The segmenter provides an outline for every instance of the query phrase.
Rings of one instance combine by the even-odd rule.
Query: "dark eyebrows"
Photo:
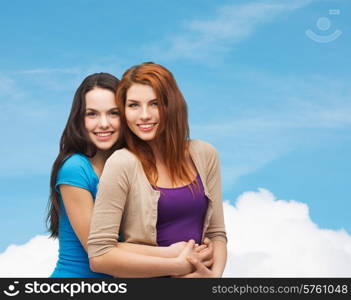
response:
[[[86,108],[86,111],[91,111],[96,112],[99,111],[93,108]],[[114,110],[118,110],[118,107],[117,106],[110,109],[108,110],[110,111]]]
[[[134,103],[138,103],[142,101],[139,100],[128,99],[125,101],[127,101]],[[157,98],[149,100],[146,102],[150,102],[157,101]]]

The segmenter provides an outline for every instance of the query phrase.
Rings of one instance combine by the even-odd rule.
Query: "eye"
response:
[[[154,101],[150,104],[153,106],[158,106],[158,102],[156,101]]]
[[[85,115],[91,117],[93,117],[97,115],[96,112],[92,111],[88,111],[88,113],[87,111]]]
[[[113,110],[115,111],[111,111],[111,115],[115,116],[119,116],[119,111],[117,110]]]
[[[128,107],[133,108],[137,107],[139,105],[136,103],[130,103],[129,102]]]

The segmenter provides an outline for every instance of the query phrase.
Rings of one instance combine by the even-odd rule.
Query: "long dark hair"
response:
[[[50,181],[50,195],[48,205],[48,213],[46,219],[47,227],[50,233],[50,237],[56,238],[58,234],[59,208],[59,201],[58,194],[55,188],[58,172],[64,160],[74,153],[81,153],[91,157],[95,156],[97,149],[95,145],[90,140],[84,126],[84,120],[86,108],[85,94],[96,87],[109,90],[115,93],[120,80],[110,74],[106,73],[96,73],[86,77],[80,85],[75,93],[70,113],[64,130],[60,140],[59,153],[52,167]],[[112,147],[117,149],[120,145],[120,140]]]

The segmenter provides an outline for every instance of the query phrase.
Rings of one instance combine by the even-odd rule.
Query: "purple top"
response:
[[[192,185],[190,190],[189,186],[186,186],[174,188],[166,188],[156,187],[161,193],[158,203],[158,218],[156,227],[157,229],[157,242],[159,246],[168,246],[174,243],[194,239],[196,243],[201,243],[203,225],[208,205],[208,200],[204,192],[204,188],[199,174],[196,179],[198,184]]]

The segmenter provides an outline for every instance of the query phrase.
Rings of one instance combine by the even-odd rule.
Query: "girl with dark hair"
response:
[[[226,236],[224,224],[219,161],[216,150],[210,145],[202,141],[189,139],[189,133],[186,104],[173,76],[165,67],[152,63],[144,63],[128,69],[124,74],[116,94],[121,120],[121,134],[126,143],[126,148],[115,151],[107,161],[100,180],[99,188],[93,213],[88,243],[88,251],[92,270],[109,274],[119,277],[152,277],[169,275],[180,277],[221,277],[223,272],[226,260]],[[126,242],[156,246],[168,246],[179,241],[189,241],[178,257],[170,258],[149,257],[144,259],[132,253],[122,253],[115,242],[120,232]],[[193,251],[194,244],[208,243],[208,239],[212,239],[213,257],[210,261],[204,261],[197,251]],[[183,262],[187,257],[187,265]]]
[[[124,145],[119,137],[120,127],[120,120],[118,108],[115,99],[115,93],[120,80],[109,74],[103,72],[91,75],[84,79],[75,94],[70,114],[60,142],[60,151],[53,165],[50,183],[51,190],[47,220],[51,236],[59,239],[59,255],[56,267],[51,277],[108,277],[109,275],[90,271],[90,267],[86,249],[91,217],[99,179],[106,160],[111,153]],[[140,254],[170,257],[176,257],[185,247],[184,243],[173,244],[169,247],[152,247],[121,242],[117,244],[120,251],[136,252]],[[204,247],[198,247],[198,251],[203,250]],[[203,255],[209,255],[207,250]]]
[[[47,220],[50,233],[53,238],[59,238],[59,255],[56,267],[51,277],[107,277],[108,275],[90,271],[88,258],[85,250],[94,200],[96,194],[98,179],[102,171],[104,163],[109,155],[118,148],[120,121],[118,109],[115,103],[115,95],[119,80],[110,74],[104,73],[96,73],[85,78],[75,93],[70,114],[61,138],[59,153],[53,165],[50,182],[50,194],[49,209]]]

